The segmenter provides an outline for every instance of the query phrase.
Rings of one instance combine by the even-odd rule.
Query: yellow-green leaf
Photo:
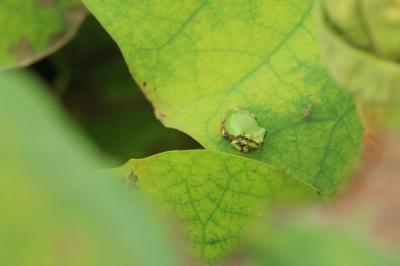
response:
[[[129,161],[126,165],[118,169],[119,175],[126,177],[139,189],[148,193],[174,210],[186,230],[186,237],[196,255],[210,261],[220,258],[237,246],[241,238],[243,229],[251,219],[263,213],[265,209],[269,210],[273,207],[282,206],[287,207],[320,199],[318,190],[306,184],[302,181],[286,175],[267,165],[253,160],[220,152],[205,150],[193,150],[189,151],[176,151],[163,153],[143,159]]]
[[[246,156],[269,164],[296,177],[300,178],[321,189],[326,196],[332,195],[343,182],[359,153],[361,128],[351,98],[344,92],[340,91],[320,64],[318,47],[313,33],[312,0],[284,1],[269,0],[215,1],[83,0],[83,1],[115,40],[121,49],[135,79],[155,107],[158,117],[166,126],[176,128],[188,134],[208,149]],[[261,127],[266,128],[268,132],[263,146],[250,154],[239,153],[220,135],[220,123],[225,113],[232,107],[241,107],[256,115]]]

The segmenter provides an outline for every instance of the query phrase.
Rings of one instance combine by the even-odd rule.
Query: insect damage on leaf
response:
[[[128,176],[127,178],[127,182],[128,184],[132,184],[133,186],[136,190],[140,190],[137,184],[138,182],[138,176],[132,171],[130,171]]]
[[[223,137],[229,141],[234,148],[241,152],[246,153],[259,148],[263,144],[266,133],[266,129],[260,126],[257,120],[255,115],[253,113],[237,108],[235,108],[228,111],[225,115],[221,123],[221,133]]]
[[[315,103],[311,101],[302,111],[302,115],[303,119],[307,119],[310,117],[313,107],[314,109]]]
[[[35,56],[35,52],[30,41],[26,36],[22,36],[19,40],[18,43],[15,44],[9,48],[9,52],[13,54],[18,62],[24,62],[26,59],[27,58],[34,56]]]

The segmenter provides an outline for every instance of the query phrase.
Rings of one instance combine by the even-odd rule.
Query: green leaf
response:
[[[81,5],[79,0],[2,0],[0,3],[0,24],[3,25],[0,30],[0,69],[28,65],[55,51],[71,39],[74,35],[86,14],[85,10]]]
[[[193,247],[194,254],[204,259],[211,261],[220,258],[237,246],[241,238],[242,230],[251,218],[262,214],[264,210],[279,206],[289,206],[320,199],[318,190],[295,178],[288,176],[265,164],[249,159],[220,152],[203,150],[167,152],[143,159],[132,160],[122,167],[116,170],[120,176],[127,178],[138,188],[148,193],[174,210],[186,228],[186,237]]]
[[[161,218],[130,189],[119,181],[96,173],[95,169],[102,168],[110,163],[104,161],[95,149],[71,127],[54,102],[44,93],[45,89],[41,83],[24,72],[0,72],[0,211],[0,260],[2,265],[24,266],[63,265],[85,266],[112,265],[144,265],[153,266],[166,265],[175,266],[179,263],[174,256],[172,243],[168,240],[161,224]]]
[[[318,48],[313,33],[312,0],[290,1],[261,0],[249,1],[236,1],[234,5],[228,1],[182,1],[94,0],[83,0],[87,6],[116,41],[121,49],[135,79],[155,107],[158,117],[166,126],[176,128],[190,135],[206,148],[249,157],[270,164],[319,188],[329,197],[344,181],[349,169],[359,155],[361,128],[351,98],[337,88],[319,62]],[[268,130],[264,145],[260,149],[245,155],[235,150],[220,134],[220,123],[225,113],[232,107],[240,107],[255,114],[261,126]]]

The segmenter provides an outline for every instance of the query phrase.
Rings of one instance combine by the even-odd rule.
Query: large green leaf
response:
[[[166,265],[174,266],[179,264],[172,254],[172,245],[167,239],[158,216],[134,193],[120,181],[98,174],[93,170],[106,165],[95,150],[69,125],[55,104],[45,95],[43,85],[30,76],[19,72],[2,72],[0,76],[0,235],[0,260],[2,265],[24,266],[65,265],[75,266],[102,265],[149,265],[153,266]]]
[[[83,0],[85,4],[115,39],[122,51],[134,77],[155,107],[159,119],[167,126],[176,128],[187,133],[207,148],[245,156],[265,162],[306,181],[319,188],[327,195],[331,195],[343,181],[359,152],[361,128],[350,97],[337,88],[319,62],[319,53],[313,32],[312,1],[308,0],[292,1],[260,0],[246,1],[160,1],[118,0]],[[240,154],[220,135],[220,123],[227,110],[237,105],[256,114],[261,125],[269,131],[263,147],[247,155]]]
[[[85,10],[81,5],[79,0],[2,0],[0,3],[0,24],[3,25],[0,30],[0,69],[18,66],[25,66],[55,51],[73,37],[78,27],[86,14]]]
[[[186,237],[193,247],[195,254],[204,259],[212,261],[224,255],[236,247],[241,238],[243,229],[251,218],[263,213],[263,209],[268,209],[313,201],[320,198],[318,190],[301,181],[288,176],[265,164],[249,159],[220,152],[203,150],[167,152],[143,159],[132,160],[117,170],[119,175],[126,177],[137,187],[153,196],[174,210],[184,225],[186,232]]]

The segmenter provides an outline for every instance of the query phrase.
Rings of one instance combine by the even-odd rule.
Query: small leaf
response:
[[[167,126],[176,128],[190,135],[206,148],[248,157],[264,162],[319,187],[325,195],[330,196],[343,184],[360,151],[361,128],[350,96],[338,89],[319,62],[319,50],[313,33],[312,4],[311,0],[289,1],[264,0],[250,1],[236,1],[234,5],[228,1],[155,1],[121,0],[83,0],[86,5],[116,41],[121,49],[135,79],[155,107],[159,119]],[[262,147],[246,155],[236,150],[220,135],[220,125],[225,112],[234,107],[240,107],[256,115],[261,127],[265,128],[268,133]]]
[[[0,3],[0,24],[3,25],[0,30],[1,41],[0,44],[0,69],[28,65],[55,51],[62,46],[72,38],[86,15],[86,11],[81,5],[79,0],[2,0]]]
[[[143,159],[129,161],[126,165],[117,170],[121,176],[127,177],[141,190],[145,191],[173,209],[185,226],[188,241],[192,244],[195,254],[210,261],[220,258],[237,246],[241,238],[242,230],[252,217],[262,214],[265,208],[269,209],[273,207],[294,205],[319,199],[318,190],[306,184],[302,181],[286,175],[267,165],[250,159],[219,152],[203,150],[167,152]]]

